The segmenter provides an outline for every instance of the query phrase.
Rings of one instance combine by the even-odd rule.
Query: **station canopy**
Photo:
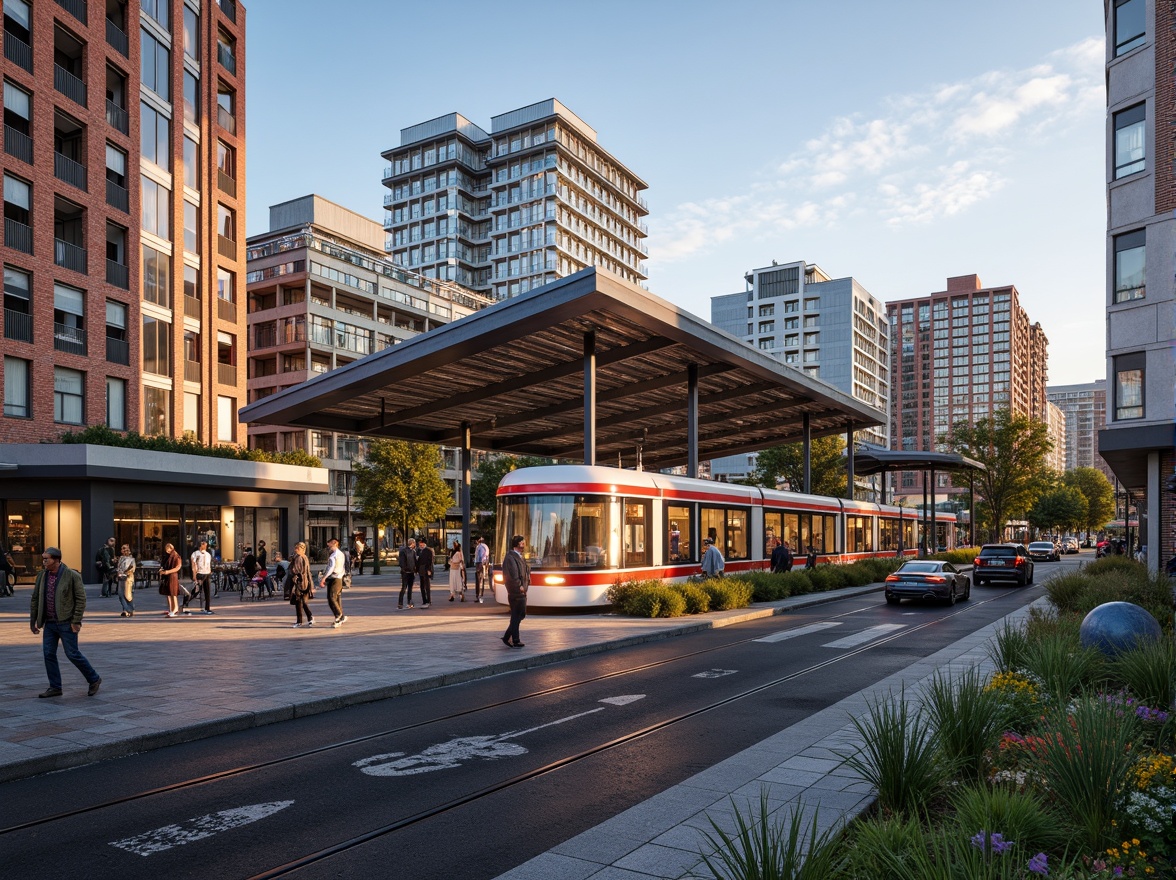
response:
[[[688,464],[691,457],[689,423],[696,426],[695,462],[803,440],[806,419],[811,437],[839,434],[884,423],[885,414],[717,329],[705,321],[605,271],[589,268],[321,375],[244,407],[239,416],[248,423],[301,427],[502,452],[633,466],[639,456],[649,470]]]

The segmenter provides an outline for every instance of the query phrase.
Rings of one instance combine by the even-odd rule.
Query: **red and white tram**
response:
[[[801,567],[808,548],[815,548],[819,562],[848,562],[876,556],[916,555],[920,540],[918,514],[914,509],[600,466],[559,465],[515,470],[504,477],[497,491],[497,537],[494,558],[501,562],[509,548],[509,538],[517,533],[526,539],[526,554],[532,573],[528,604],[537,607],[575,607],[608,605],[607,589],[618,580],[657,578],[680,581],[699,572],[703,540],[710,536],[725,557],[727,573],[766,569],[775,541],[787,541]],[[937,512],[937,546],[954,546],[955,515]],[[494,576],[496,601],[506,604],[506,590],[497,571]]]

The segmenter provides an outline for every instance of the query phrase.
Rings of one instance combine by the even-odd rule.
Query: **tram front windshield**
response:
[[[609,537],[610,500],[604,496],[584,495],[534,495],[530,496],[506,496],[498,498],[497,559],[502,560],[510,549],[509,542],[512,535],[522,535],[526,541],[525,556],[531,568],[539,570],[595,569],[615,566],[616,560],[609,560]]]

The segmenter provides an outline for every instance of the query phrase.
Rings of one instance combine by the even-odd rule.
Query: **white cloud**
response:
[[[936,84],[922,91],[890,96],[877,114],[835,116],[821,132],[772,164],[770,172],[737,195],[680,205],[651,223],[651,262],[668,263],[681,261],[737,236],[755,238],[805,226],[834,226],[846,217],[875,217],[884,227],[899,228],[956,216],[997,193],[1010,182],[1010,168],[1021,154],[1046,148],[1051,139],[1063,137],[1071,124],[1101,110],[1103,41],[1091,38],[1049,53],[1043,62],[1020,70],[994,70],[965,81]]]

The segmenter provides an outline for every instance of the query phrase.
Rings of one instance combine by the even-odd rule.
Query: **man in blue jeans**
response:
[[[38,696],[45,698],[62,696],[61,674],[57,656],[58,643],[63,644],[67,657],[82,674],[89,684],[88,695],[93,696],[98,692],[102,679],[78,649],[78,637],[86,604],[85,588],[79,573],[69,569],[61,563],[61,551],[54,547],[46,547],[42,555],[43,570],[37,576],[31,599],[30,629],[33,634],[43,633],[43,654],[50,687]]]

